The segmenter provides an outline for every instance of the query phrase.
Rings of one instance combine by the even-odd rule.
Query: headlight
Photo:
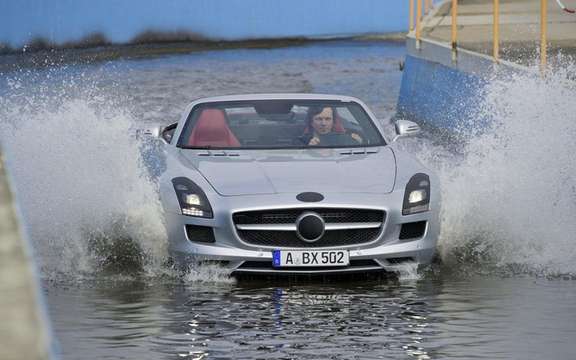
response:
[[[190,180],[184,177],[173,178],[172,181],[178,200],[183,215],[207,218],[212,218],[213,214],[212,209],[204,192],[200,187]]]
[[[429,210],[430,194],[430,183],[429,176],[422,173],[418,173],[411,178],[406,186],[405,194],[404,197],[402,215],[408,215],[423,212]]]

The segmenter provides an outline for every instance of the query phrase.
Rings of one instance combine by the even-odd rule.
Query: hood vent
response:
[[[348,150],[342,151],[341,150],[340,155],[360,155],[373,154],[378,153],[378,150],[376,149],[370,149],[364,148],[362,149]]]
[[[199,156],[203,156],[210,157],[208,156],[221,157],[237,157],[241,155],[239,153],[224,151],[206,151],[204,152],[198,152],[197,155]]]

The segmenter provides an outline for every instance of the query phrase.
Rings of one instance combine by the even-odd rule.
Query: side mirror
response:
[[[393,141],[395,141],[399,138],[403,137],[412,136],[417,134],[420,133],[421,129],[419,125],[411,121],[405,120],[399,120],[395,122],[395,127],[397,135],[394,137]]]
[[[160,129],[160,136],[166,143],[170,144],[178,124],[178,123],[174,123]]]
[[[161,128],[161,127],[157,126],[159,127],[154,127],[138,129],[136,131],[136,135],[139,137],[152,137],[156,138],[160,136]]]
[[[163,139],[166,143],[170,143],[171,141],[177,126],[177,122],[164,127],[158,126],[154,127],[144,128],[136,130],[136,136],[140,138],[149,137]]]

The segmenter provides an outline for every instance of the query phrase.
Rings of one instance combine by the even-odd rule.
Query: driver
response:
[[[335,108],[326,106],[327,107],[318,107],[310,107],[308,111],[306,119],[307,125],[303,138],[303,142],[311,146],[347,146],[361,144],[363,139],[356,133],[347,134],[338,116]]]

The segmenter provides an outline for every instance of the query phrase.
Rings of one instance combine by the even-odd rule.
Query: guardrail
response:
[[[423,9],[423,0],[416,0],[416,7],[413,0],[409,0],[409,26],[410,32],[414,31],[416,40],[416,49],[420,48],[422,32],[422,22],[423,18],[434,6],[434,2],[430,0],[425,0]],[[546,70],[547,66],[547,32],[548,10],[548,0],[540,0],[540,69],[543,74]],[[492,58],[495,63],[500,63],[500,0],[493,0],[493,17],[492,40],[493,44],[492,51]],[[456,62],[458,58],[458,0],[446,0],[451,2],[451,34],[450,38],[452,53],[452,61]],[[567,12],[573,12],[573,10],[565,7],[562,3],[557,1],[560,7]],[[414,12],[417,13],[414,19]]]

